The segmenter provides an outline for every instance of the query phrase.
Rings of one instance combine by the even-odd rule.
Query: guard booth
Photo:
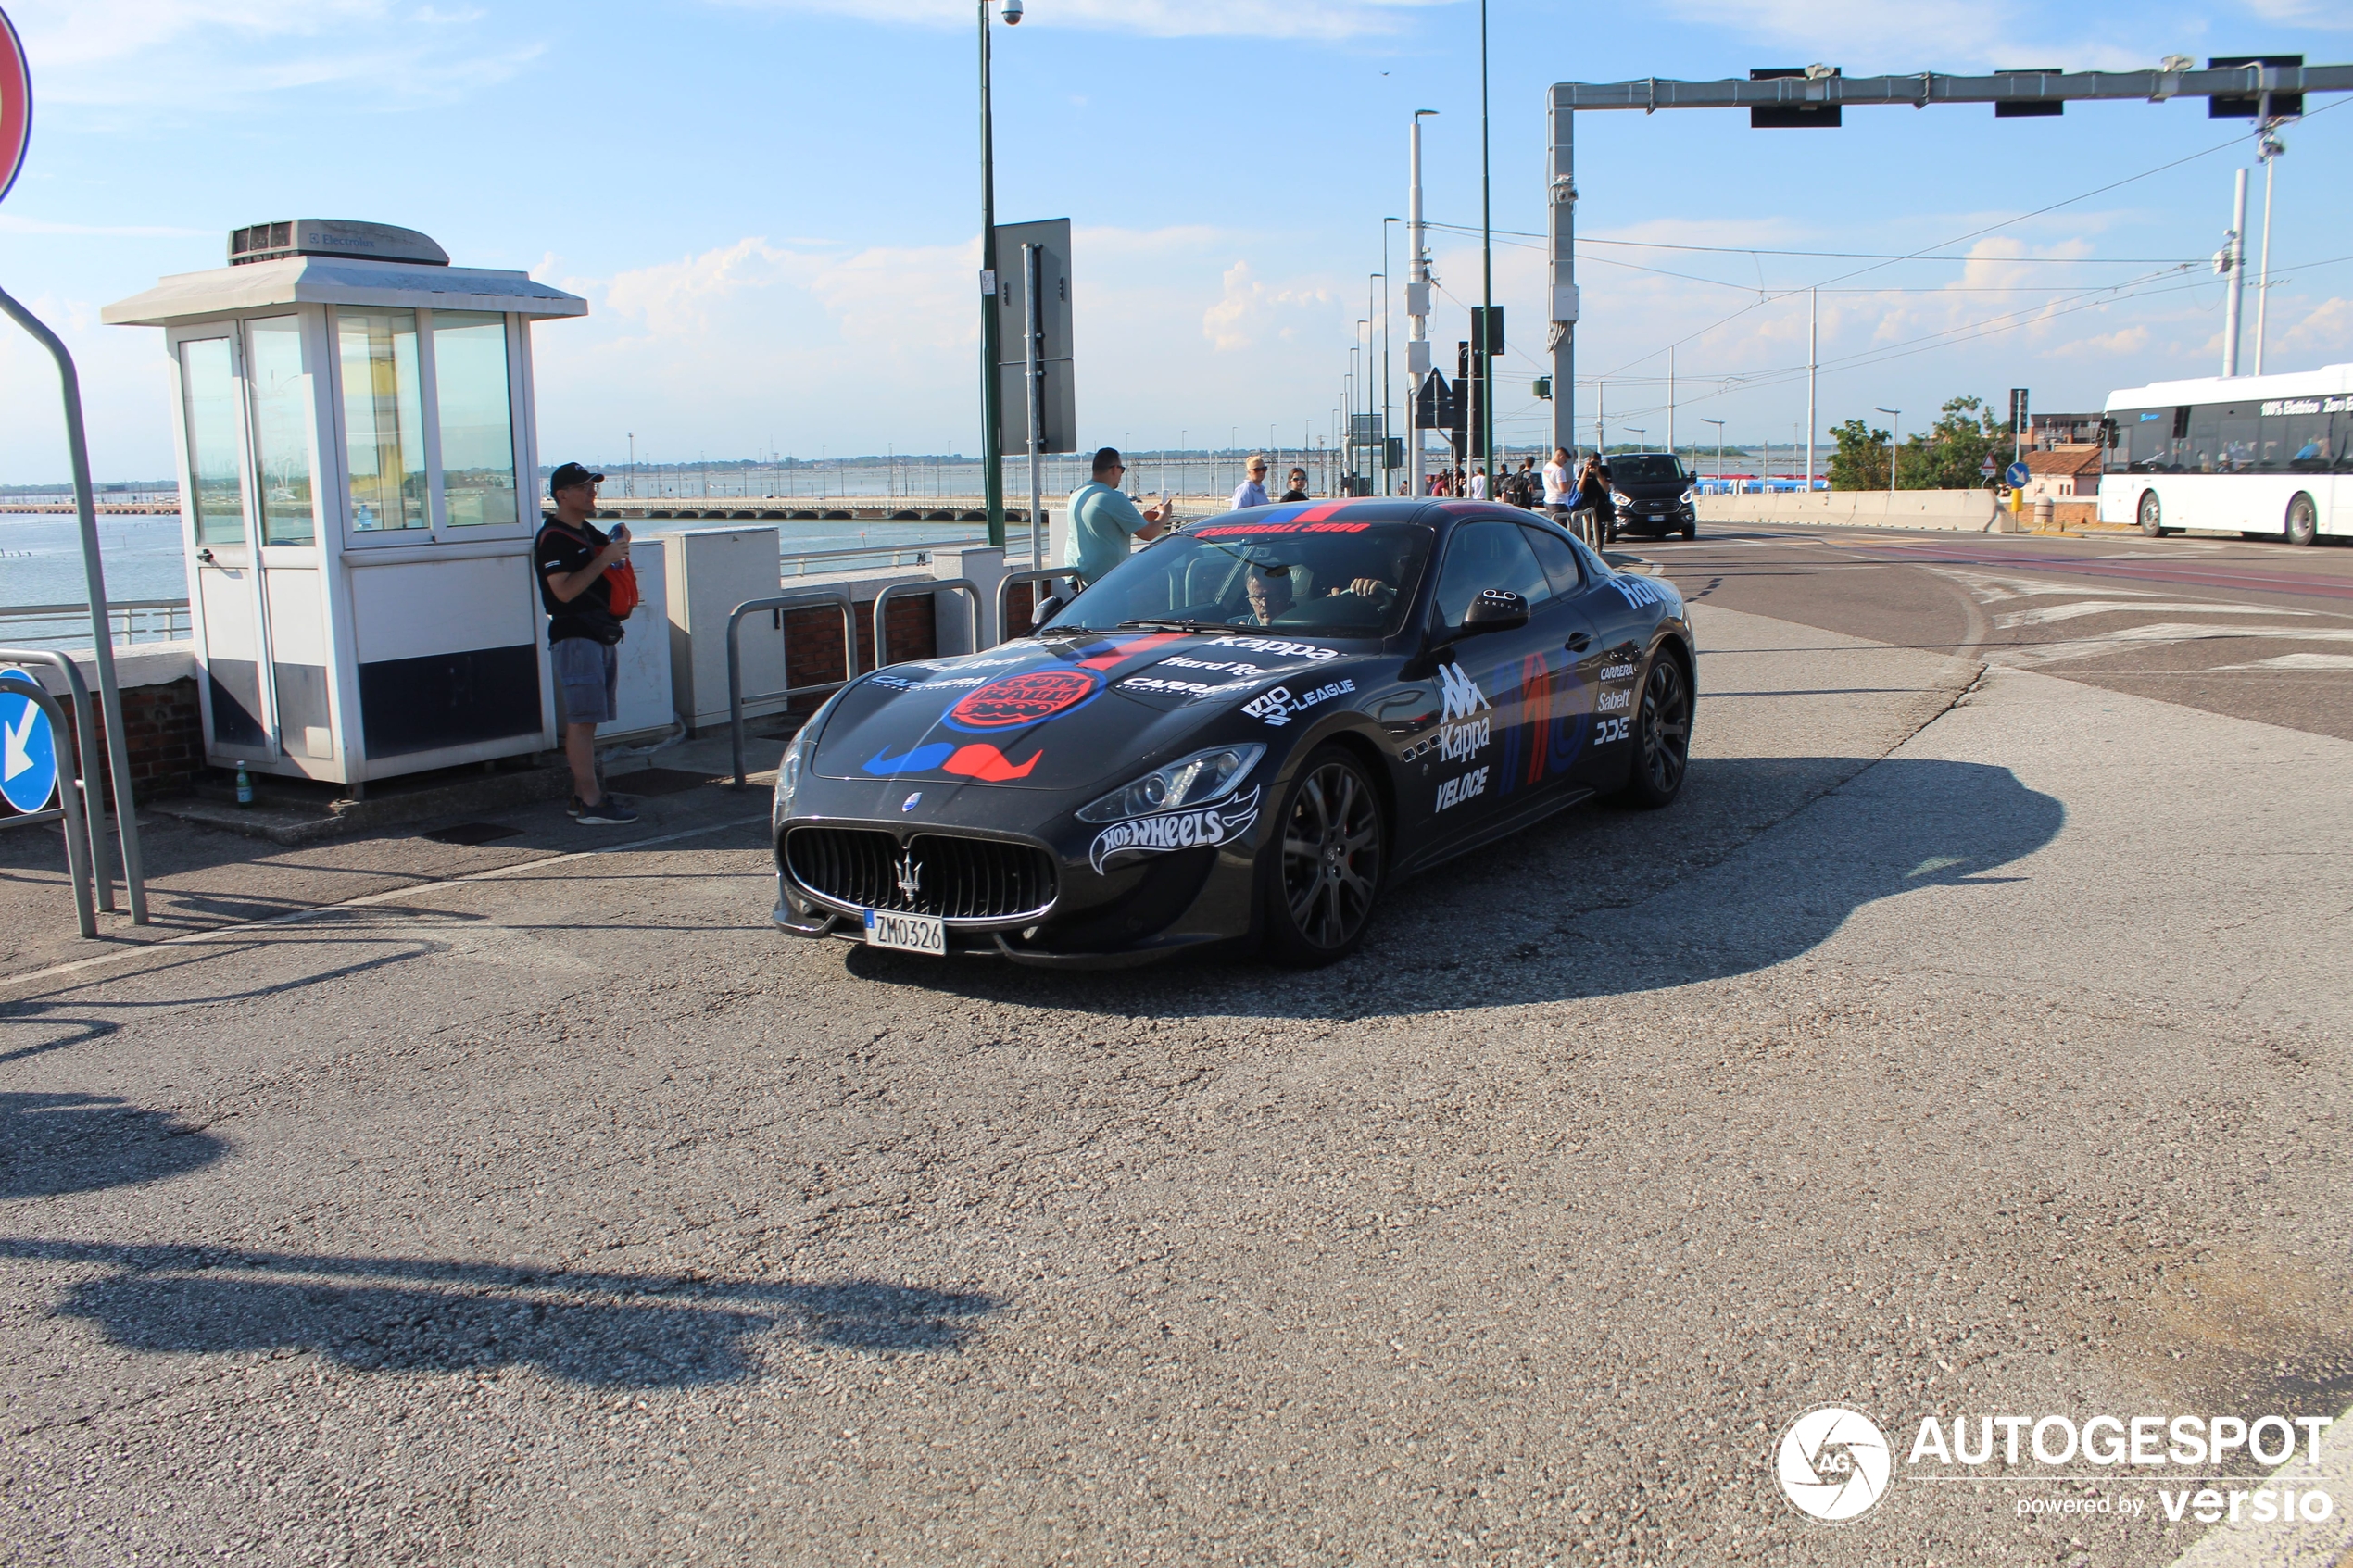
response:
[[[541,611],[528,556],[539,520],[530,329],[535,319],[585,315],[586,302],[514,271],[453,268],[440,246],[416,232],[377,224],[305,220],[240,228],[231,235],[227,268],[174,276],[101,312],[105,322],[165,329],[194,635],[208,763],[347,784],[551,748],[558,739]]]

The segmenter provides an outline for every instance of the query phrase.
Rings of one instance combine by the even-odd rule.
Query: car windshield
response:
[[[1048,627],[1109,630],[1134,623],[1178,623],[1214,627],[1273,627],[1311,630],[1331,636],[1386,636],[1396,633],[1427,558],[1434,531],[1422,523],[1273,521],[1213,521],[1155,542],[1118,565],[1051,617]]]
[[[1667,483],[1682,477],[1672,457],[1657,454],[1618,456],[1610,462],[1611,478],[1617,483],[1640,484]]]

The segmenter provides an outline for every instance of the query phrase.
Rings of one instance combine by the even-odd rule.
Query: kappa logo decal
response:
[[[907,773],[939,771],[988,783],[1002,783],[1027,777],[1044,754],[1040,750],[1016,768],[997,746],[975,743],[960,746],[948,741],[921,746],[900,757],[890,757],[886,750],[862,765],[862,771],[871,776],[885,777]]]
[[[1232,647],[1290,658],[1302,658],[1321,661],[1340,658],[1340,650],[1290,641],[1249,636],[1226,636],[1212,639],[1204,646]]]
[[[1099,874],[1115,856],[1165,853],[1180,849],[1223,844],[1247,831],[1255,821],[1261,791],[1254,787],[1246,795],[1218,805],[1128,820],[1106,826],[1095,838],[1090,850],[1090,862]]]
[[[1072,669],[1047,669],[1000,676],[964,696],[947,710],[946,721],[959,729],[988,730],[1030,724],[1063,713],[1092,699],[1102,688],[1101,677],[1090,671]]]

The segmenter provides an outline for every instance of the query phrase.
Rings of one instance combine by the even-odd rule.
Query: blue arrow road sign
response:
[[[31,696],[13,684],[0,684],[0,796],[19,811],[31,814],[48,807],[59,783],[56,736],[48,714]]]
[[[2007,467],[2005,472],[2006,483],[2012,488],[2022,488],[2030,482],[2031,474],[2028,465],[2021,461],[2015,461]]]

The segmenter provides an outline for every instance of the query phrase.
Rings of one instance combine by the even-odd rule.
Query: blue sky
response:
[[[100,475],[162,476],[171,465],[158,332],[99,326],[96,309],[168,274],[220,265],[230,227],[291,216],[365,218],[423,229],[462,263],[519,268],[589,297],[591,316],[537,330],[542,453],[617,461],[634,430],[642,458],[977,448],[975,21],[964,0],[759,0],[659,6],[351,0],[6,0],[35,69],[35,138],[25,174],[0,211],[0,282],[60,328],[81,358]],[[1637,424],[1664,438],[1666,345],[1677,343],[1681,435],[1793,440],[1804,416],[1805,304],[1779,295],[1869,264],[1745,250],[1904,253],[1970,233],[1968,261],[1879,268],[1823,297],[1821,427],[1883,405],[1923,415],[1950,394],[2032,386],[2038,408],[2095,408],[2109,387],[2216,368],[2223,290],[2201,264],[2227,222],[2231,169],[2253,160],[2247,128],[2187,103],[2074,106],[2063,119],[1994,121],[1988,108],[1850,110],[1843,132],[1751,132],[1741,116],[1705,111],[1579,117],[1579,225],[1586,251],[1579,374],[1609,373],[1613,439]],[[996,31],[1000,217],[1072,219],[1082,441],[1207,445],[1327,433],[1389,214],[1403,214],[1407,118],[1425,107],[1430,217],[1474,227],[1478,216],[1477,6],[1459,0],[1034,0],[1020,28]],[[1495,1],[1491,8],[1494,224],[1506,232],[1542,229],[1544,87],[1553,81],[1721,76],[1821,59],[1854,75],[2000,67],[2144,68],[2169,53],[2302,53],[2314,64],[2353,59],[2353,15],[2337,0],[2137,0],[2055,7],[1996,0],[1663,0],[1626,8]],[[2353,108],[2288,126],[2279,178],[2268,369],[2353,360],[2353,261],[2352,215]],[[47,362],[13,334],[0,337],[0,483],[65,473]],[[1526,386],[1541,348],[1542,256],[1524,242],[1498,245],[1497,286],[1515,347],[1501,408],[1507,430],[1542,431]],[[1479,287],[1476,237],[1436,235],[1443,365]]]

